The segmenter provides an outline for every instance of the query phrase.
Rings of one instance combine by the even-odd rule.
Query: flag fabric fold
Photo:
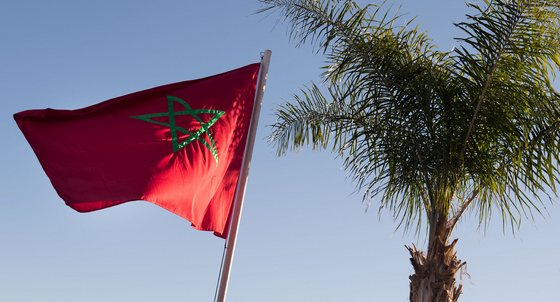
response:
[[[14,114],[16,121],[58,194],[68,206],[80,212],[89,212],[136,200],[144,200],[162,207],[190,221],[193,227],[200,230],[213,231],[216,236],[223,238],[227,236],[254,103],[256,86],[260,65],[257,63],[221,74],[201,79],[170,84],[130,94],[77,110],[30,110]]]

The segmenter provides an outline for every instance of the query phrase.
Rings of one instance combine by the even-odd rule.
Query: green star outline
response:
[[[184,100],[171,96],[167,96],[168,104],[168,112],[164,113],[158,113],[136,116],[131,116],[129,117],[160,125],[167,126],[171,129],[171,133],[173,146],[173,151],[176,152],[196,139],[209,149],[218,164],[218,155],[215,143],[209,129],[226,111],[222,111],[211,109],[201,109],[193,110]],[[201,127],[194,133],[176,125],[175,122],[175,115],[190,115],[199,122]],[[197,115],[202,113],[215,114],[208,122],[204,123]],[[190,135],[186,140],[180,143],[178,142],[177,131]],[[152,120],[150,119],[154,117],[161,117],[167,115],[169,119],[169,123],[165,123]],[[178,102],[184,106],[186,110],[174,112],[174,101]],[[206,132],[212,146],[210,146],[206,140],[200,138],[200,134]]]

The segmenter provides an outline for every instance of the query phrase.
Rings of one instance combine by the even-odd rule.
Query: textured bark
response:
[[[409,277],[410,281],[410,302],[457,302],[462,290],[462,285],[455,286],[456,280],[454,275],[467,263],[457,259],[454,247],[458,240],[457,238],[449,245],[444,244],[438,235],[429,248],[426,256],[423,252],[417,250],[413,243],[411,247],[406,247],[409,251],[412,257],[410,259],[416,273]]]

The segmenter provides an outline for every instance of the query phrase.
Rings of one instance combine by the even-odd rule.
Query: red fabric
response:
[[[229,222],[241,167],[254,100],[257,80],[260,64],[253,64],[245,67],[207,78],[170,84],[112,99],[86,108],[75,110],[30,110],[14,114],[15,120],[28,141],[59,196],[72,208],[80,212],[89,212],[136,200],[145,200],[160,206],[190,221],[193,227],[200,230],[214,231],[215,236],[226,238],[229,230]],[[217,156],[211,152],[211,139],[205,131],[181,149],[174,151],[172,127],[137,118],[145,115],[170,112],[169,99],[185,101],[193,110],[211,109],[225,112],[207,129],[214,141]],[[178,101],[172,101],[175,125],[194,133],[204,125],[191,115],[185,114],[187,108]],[[195,112],[197,117],[206,125],[216,114]],[[171,125],[171,119],[168,115],[148,118],[153,121]],[[177,143],[186,142],[191,135],[176,130]]]

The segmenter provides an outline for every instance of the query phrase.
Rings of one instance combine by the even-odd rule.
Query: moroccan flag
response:
[[[227,236],[255,98],[256,84],[260,67],[258,63],[221,74],[201,79],[170,84],[112,99],[86,108],[74,110],[30,110],[15,114],[14,118],[33,150],[56,191],[68,206],[80,212],[89,212],[136,200],[144,200],[162,207],[190,221],[193,227],[200,230],[214,231],[215,235],[223,238]]]

